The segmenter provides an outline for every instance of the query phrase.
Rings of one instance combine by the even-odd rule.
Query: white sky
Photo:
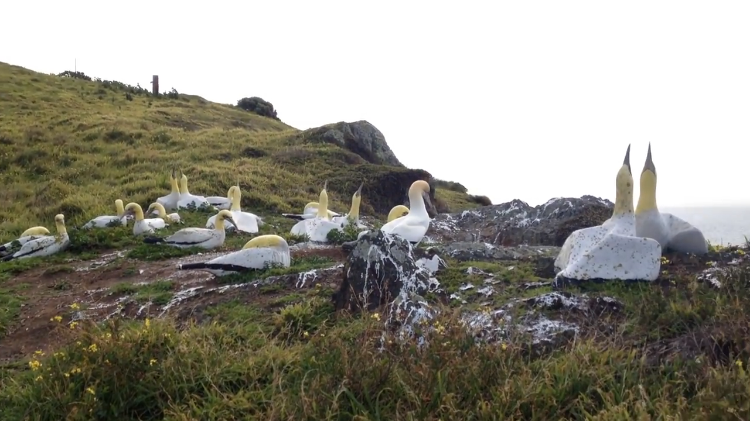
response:
[[[636,185],[650,140],[659,177],[658,198],[659,206],[750,205],[750,190],[746,186],[750,130],[750,2],[642,1],[464,1],[460,2],[396,1],[243,1],[184,2],[170,1],[23,1],[4,3],[0,39],[0,60],[46,73],[72,70],[76,58],[79,70],[89,75],[149,87],[152,74],[159,74],[162,91],[173,88],[220,103],[234,103],[244,96],[259,96],[273,103],[283,121],[302,130],[337,121],[367,120],[380,129],[399,159],[407,166],[426,169],[439,178],[462,182],[474,194],[487,194],[495,204],[519,198],[534,206],[556,196],[592,195],[614,199],[614,179],[628,144],[632,143],[631,161]]]

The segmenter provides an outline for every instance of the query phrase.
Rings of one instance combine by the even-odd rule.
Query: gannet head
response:
[[[230,199],[230,211],[241,211],[241,189],[237,186],[231,186],[228,192],[228,196]]]
[[[358,219],[361,201],[361,193],[363,186],[364,182],[363,181],[355,192],[352,198],[352,203],[349,214],[347,216],[350,220],[354,220]]]
[[[431,200],[429,196],[430,188],[429,184],[423,180],[418,180],[413,182],[409,189],[410,211],[412,213],[415,209],[415,204],[421,204],[425,209],[425,213],[427,213],[427,208],[431,208],[432,206]],[[422,201],[419,201],[421,197]]]
[[[391,221],[406,215],[409,213],[409,208],[403,205],[397,205],[392,208],[388,215],[387,222],[391,222]]]
[[[162,218],[166,218],[166,210],[162,204],[157,202],[153,202],[155,203],[150,204],[146,212],[149,213],[153,213]]]
[[[288,245],[287,241],[283,238],[277,235],[262,235],[254,238],[247,242],[243,247],[243,249],[258,248],[274,247],[278,247],[288,249]]]
[[[650,141],[645,164],[640,177],[640,194],[636,210],[636,214],[653,210],[658,210],[656,199],[657,176],[655,166],[652,160],[652,157]]]
[[[50,231],[45,227],[41,226],[36,226],[28,229],[22,233],[19,237],[22,237],[36,235],[49,235]]]
[[[55,224],[59,235],[66,235],[67,231],[65,226],[65,222],[64,215],[62,214],[57,214],[54,219],[55,219]]]
[[[225,228],[224,227],[224,221],[228,220],[230,222],[236,227],[238,226],[233,219],[231,211],[225,209],[218,212],[216,216],[215,225],[215,229],[223,232]]]
[[[142,208],[138,203],[133,202],[129,203],[125,206],[125,214],[128,215],[135,215],[135,219],[136,221],[140,221],[144,219],[144,216]]]
[[[621,215],[629,213],[633,213],[633,179],[631,171],[629,156],[631,144],[627,149],[625,158],[621,167],[617,174],[616,181],[616,194],[615,205],[613,215]]]
[[[177,178],[175,169],[172,169],[171,175],[170,178],[171,192],[174,193],[178,193],[180,192]]]
[[[182,194],[189,193],[188,191],[187,182],[188,180],[186,175],[180,170],[180,173],[183,175],[180,177],[179,184],[179,192]]]
[[[317,217],[322,218],[329,219],[328,214],[328,205],[327,184],[327,180],[325,180],[323,188],[320,193],[319,197],[318,206]]]

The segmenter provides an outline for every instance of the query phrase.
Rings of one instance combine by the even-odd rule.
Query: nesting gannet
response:
[[[179,214],[175,212],[173,213],[167,214],[165,208],[161,203],[156,202],[151,204],[147,210],[147,213],[154,214],[163,219],[167,222],[182,223]]]
[[[57,230],[57,235],[53,236],[49,235],[36,238],[25,242],[19,250],[11,255],[3,257],[3,261],[8,261],[14,259],[22,259],[26,258],[48,256],[54,254],[67,248],[70,243],[69,237],[66,228],[63,214],[59,214],[55,216],[55,223]]]
[[[428,183],[423,180],[417,180],[410,186],[408,195],[410,204],[408,214],[402,217],[392,220],[381,227],[381,231],[390,234],[398,235],[412,243],[418,243],[422,240],[428,229],[431,220],[426,209],[426,203],[431,204],[429,197],[430,188]]]
[[[234,194],[235,186],[231,186],[228,190],[226,197],[218,196],[210,196],[205,198],[209,204],[215,207],[220,210],[223,209],[230,209],[232,202],[232,198]]]
[[[115,205],[117,213],[117,216],[108,215],[100,216],[94,218],[82,226],[83,229],[112,227],[116,224],[124,226],[127,225],[127,221],[123,204],[123,202],[120,198],[115,200]]]
[[[701,231],[686,221],[670,213],[660,213],[657,206],[656,196],[657,174],[652,158],[650,142],[645,164],[640,179],[640,194],[635,214],[637,236],[651,238],[659,242],[662,247],[663,251],[669,250],[686,253],[703,254],[708,253],[708,244]]]
[[[283,238],[277,235],[263,235],[254,238],[246,243],[242,249],[216,258],[206,262],[182,264],[177,266],[178,270],[205,270],[217,276],[227,275],[252,270],[262,270],[270,264],[279,264],[285,267],[290,267],[290,253],[288,244]]]
[[[658,277],[660,268],[661,246],[654,239],[636,237],[635,218],[633,208],[633,180],[629,160],[630,146],[628,146],[624,162],[616,176],[616,199],[612,217],[601,225],[577,230],[568,237],[554,263],[558,278],[565,278],[579,280],[593,279],[654,280]]]
[[[14,245],[16,243],[15,247],[19,247],[31,240],[39,238],[50,234],[49,230],[45,227],[41,226],[36,226],[28,229],[21,234],[17,239],[7,243],[0,245],[0,252],[4,252],[10,250]]]
[[[299,220],[311,219],[316,217],[318,213],[319,202],[310,202],[305,206],[302,214],[298,214],[282,213],[282,216],[292,219]],[[328,209],[327,213],[329,218],[333,218],[341,215]]]
[[[139,204],[132,202],[125,207],[126,214],[135,216],[135,222],[133,228],[134,235],[139,235],[145,233],[154,233],[155,230],[164,228],[168,226],[162,218],[153,218],[145,219],[143,211]]]
[[[175,170],[173,169],[170,175],[171,192],[167,195],[158,198],[156,202],[161,204],[167,209],[172,210],[177,208],[177,204],[180,198],[180,190],[178,185],[178,181],[176,177]]]
[[[332,230],[342,228],[341,223],[336,223],[330,220],[327,210],[328,203],[327,186],[327,179],[319,196],[319,205],[317,209],[317,213],[315,218],[302,220],[292,227],[291,232],[294,235],[307,235],[311,241],[320,242],[327,242],[327,234]]]
[[[258,227],[261,223],[261,218],[254,214],[249,212],[245,212],[241,210],[241,190],[239,186],[236,186],[232,197],[232,201],[230,209],[234,222],[239,230],[250,233],[258,233]]]
[[[337,216],[330,218],[332,222],[339,224],[343,227],[353,224],[358,228],[366,228],[359,220],[359,214],[361,199],[361,193],[364,182],[359,187],[355,192],[352,198],[352,202],[350,210],[346,215],[342,216]]]
[[[181,248],[198,247],[206,249],[211,249],[222,246],[226,235],[224,227],[224,220],[232,221],[232,216],[230,211],[226,210],[222,210],[217,215],[215,229],[199,228],[184,228],[165,238],[149,237],[145,238],[143,242],[152,244],[161,243]]]
[[[193,206],[197,208],[204,206],[210,206],[208,202],[205,197],[201,196],[193,195],[189,192],[188,187],[188,180],[186,175],[180,170],[180,173],[182,173],[179,184],[180,196],[179,200],[177,202],[177,208],[187,208]]]
[[[390,222],[394,220],[403,216],[406,216],[409,212],[409,208],[403,205],[398,205],[393,207],[389,213],[387,218],[387,222]]]

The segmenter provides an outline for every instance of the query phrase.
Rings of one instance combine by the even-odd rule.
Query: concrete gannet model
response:
[[[133,230],[134,235],[139,235],[145,233],[154,233],[155,230],[165,228],[167,225],[162,218],[144,218],[144,212],[139,204],[132,202],[125,207],[126,215],[135,215],[135,220]]]
[[[15,243],[18,243],[15,247],[19,247],[31,240],[39,238],[46,235],[50,234],[49,230],[45,227],[41,226],[36,226],[30,228],[25,231],[16,239],[10,242],[0,245],[0,253],[5,252],[13,248]]]
[[[402,217],[392,220],[381,227],[381,231],[389,234],[398,235],[412,243],[418,243],[422,240],[428,229],[431,219],[426,209],[425,203],[431,203],[429,198],[430,186],[425,180],[418,180],[413,182],[409,189],[409,213]]]
[[[387,222],[390,222],[394,220],[403,216],[406,216],[409,212],[409,208],[403,205],[398,205],[393,207],[389,213],[387,218]]]
[[[53,236],[43,236],[25,242],[19,250],[11,255],[3,257],[3,261],[7,261],[15,259],[21,259],[33,257],[40,257],[52,255],[67,248],[70,243],[69,237],[65,225],[64,214],[59,214],[55,216],[55,223],[57,230],[57,235]]]
[[[112,227],[115,223],[123,226],[127,225],[127,221],[123,204],[123,201],[120,199],[115,199],[115,207],[117,212],[117,216],[113,216],[109,215],[101,216],[94,218],[82,226],[83,229]]]
[[[182,264],[177,266],[178,270],[202,270],[207,271],[217,276],[223,276],[251,270],[262,270],[272,263],[286,267],[290,267],[290,253],[288,244],[283,238],[277,235],[263,235],[254,238],[246,243],[242,249],[211,260],[207,262]]]
[[[206,199],[210,205],[215,207],[220,210],[225,209],[229,209],[232,203],[232,198],[234,194],[235,186],[231,186],[228,190],[226,197],[218,196],[212,196],[206,197]]]
[[[342,216],[337,216],[330,218],[332,222],[339,224],[342,228],[354,223],[357,228],[365,228],[365,226],[359,222],[359,213],[361,201],[361,194],[364,183],[361,183],[357,190],[355,192],[352,198],[352,202],[350,210],[346,215]]]
[[[328,213],[328,209],[327,180],[325,180],[323,188],[320,193],[319,200],[319,204],[315,218],[302,220],[293,226],[290,232],[294,235],[307,235],[311,241],[318,242],[327,242],[327,234],[332,230],[337,229],[341,229],[341,225],[330,220]]]
[[[226,210],[221,210],[217,215],[216,221],[214,229],[200,228],[184,228],[165,238],[151,237],[144,238],[144,243],[153,244],[160,243],[181,248],[198,247],[206,249],[211,249],[222,246],[224,242],[226,234],[224,227],[224,220],[232,221],[232,216],[230,211]]]
[[[165,196],[159,197],[155,202],[162,204],[165,208],[169,210],[173,210],[177,208],[177,203],[180,198],[180,192],[177,179],[175,174],[175,170],[173,169],[170,175],[171,193]]]
[[[181,175],[179,186],[180,193],[180,197],[177,203],[177,208],[188,208],[192,206],[199,208],[203,206],[210,206],[208,202],[205,197],[191,194],[188,189],[188,180],[186,175],[180,170]]]
[[[151,214],[155,214],[159,217],[165,220],[165,222],[182,223],[179,214],[175,212],[167,214],[165,207],[160,203],[156,202],[151,204],[147,210],[147,213]]]
[[[700,230],[678,217],[668,213],[660,213],[657,206],[656,195],[657,176],[655,166],[652,160],[651,147],[649,142],[648,154],[640,178],[640,194],[635,214],[637,236],[651,238],[659,242],[662,247],[663,251],[669,250],[686,253],[703,254],[708,253],[708,243]]]
[[[554,264],[557,274],[556,279],[565,278],[577,280],[598,279],[644,280],[653,281],[658,277],[661,263],[661,247],[657,241],[647,238],[636,237],[635,222],[633,207],[633,180],[629,160],[630,146],[628,146],[624,162],[616,176],[616,199],[612,217],[599,226],[586,228],[575,231],[566,239]]]

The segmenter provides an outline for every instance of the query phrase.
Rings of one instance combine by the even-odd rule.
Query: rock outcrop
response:
[[[461,241],[484,242],[493,245],[512,246],[524,244],[533,245],[561,246],[569,235],[575,230],[601,224],[612,215],[614,204],[608,200],[586,195],[580,198],[555,198],[542,205],[532,207],[520,200],[515,200],[501,204],[483,207],[459,213],[438,215],[432,222],[426,236],[431,241],[445,243]]]
[[[323,142],[335,144],[353,152],[360,156],[368,162],[374,164],[404,167],[397,158],[386,142],[384,135],[373,125],[365,120],[350,123],[340,122],[306,130],[303,134],[306,141],[314,143]]]

